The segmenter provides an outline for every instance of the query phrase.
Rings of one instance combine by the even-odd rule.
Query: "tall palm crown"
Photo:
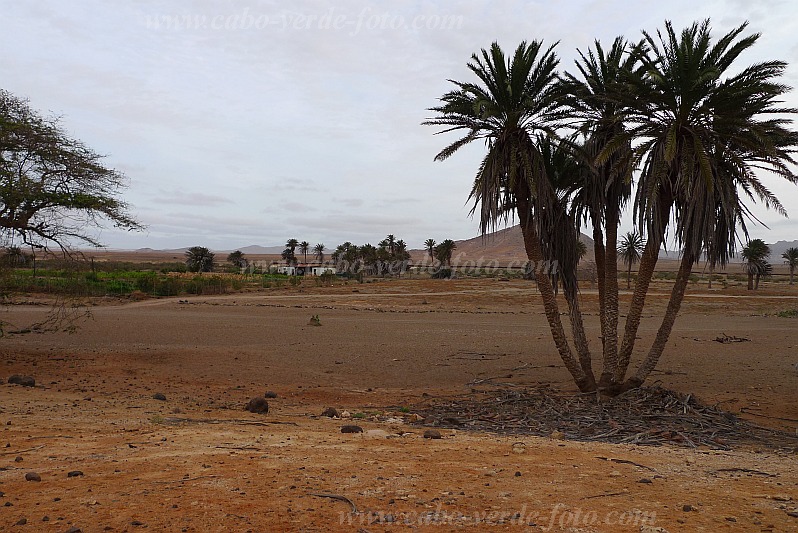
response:
[[[302,241],[299,245],[300,252],[303,253],[304,257],[304,262],[307,263],[307,256],[308,252],[310,249],[310,244],[306,241]]]
[[[755,289],[754,278],[757,282],[761,277],[770,275],[772,267],[767,260],[770,254],[770,247],[761,239],[753,239],[742,249],[741,256],[744,261],[743,268],[748,275],[748,290]]]
[[[533,141],[532,135],[539,131],[553,134],[560,116],[556,99],[557,90],[554,84],[558,62],[553,46],[545,49],[540,41],[523,42],[517,47],[512,57],[508,59],[495,41],[488,50],[483,49],[480,55],[474,54],[467,66],[477,77],[480,83],[451,81],[457,88],[441,96],[442,105],[429,109],[438,114],[423,124],[446,127],[440,133],[465,130],[465,135],[439,152],[435,159],[444,160],[472,141],[484,140],[488,149],[476,175],[470,197],[474,202],[473,212],[480,209],[480,227],[483,234],[502,220],[507,220],[515,207],[518,197],[528,197],[531,190],[535,190],[535,179],[541,172],[540,154]]]
[[[286,248],[290,249],[292,253],[293,253],[299,244],[299,240],[292,238],[287,240],[286,244]]]
[[[625,234],[619,242],[617,252],[619,257],[627,267],[627,289],[630,288],[631,272],[632,266],[641,260],[645,243],[642,237],[636,230]]]
[[[790,89],[774,80],[785,71],[786,63],[779,61],[756,63],[732,75],[728,73],[739,56],[759,39],[759,34],[740,37],[747,24],[743,24],[712,43],[709,20],[686,27],[678,36],[669,21],[656,37],[644,32],[645,40],[634,52],[646,68],[643,76],[629,75],[633,86],[630,121],[635,124],[633,134],[643,140],[636,150],[637,160],[643,164],[635,205],[641,227],[646,227],[649,238],[661,243],[672,211],[676,221],[674,236],[684,247],[684,253],[697,260],[705,250],[711,262],[724,264],[734,251],[738,228],[746,233],[745,218],[750,215],[741,196],[760,199],[768,207],[785,212],[778,200],[761,182],[754,171],[763,168],[798,184],[798,179],[787,166],[794,163],[791,154],[798,139],[787,127],[791,122],[775,115],[796,111],[778,107],[780,97]]]

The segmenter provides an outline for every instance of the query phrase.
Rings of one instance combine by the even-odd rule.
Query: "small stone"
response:
[[[276,392],[272,391],[267,391],[264,395],[265,398],[269,399],[273,399],[278,398],[278,394]]]
[[[726,517],[725,520],[729,522],[737,522],[736,518],[732,517]]]
[[[29,472],[25,474],[25,480],[28,481],[40,482],[41,478],[39,474],[35,472]]]
[[[250,400],[246,406],[246,410],[252,413],[267,414],[269,410],[269,405],[264,397],[255,397]]]
[[[512,452],[518,454],[522,454],[526,452],[526,445],[522,442],[517,442],[512,444]]]
[[[428,439],[441,439],[442,437],[440,431],[433,429],[429,429],[424,432],[423,437],[423,438]]]
[[[84,473],[82,471],[78,470],[74,470],[67,473],[67,477],[70,478],[75,477],[84,476]]]
[[[166,396],[162,393],[158,392],[160,393],[157,393],[153,394],[152,398],[156,400],[162,401],[166,401],[167,400]]]
[[[82,529],[76,526],[72,526],[74,527],[70,527],[66,532],[67,533],[82,533]]]
[[[798,511],[789,511],[788,510],[787,515],[794,518],[798,518]]]
[[[643,478],[639,480],[638,483],[647,484],[651,484],[652,482],[652,480],[647,478]]]
[[[519,471],[516,471],[515,473],[515,477],[521,477],[522,475],[523,474]]]
[[[15,384],[27,387],[35,387],[35,379],[30,376],[13,375],[8,378],[8,384]]]
[[[18,463],[23,461],[23,458],[20,456],[16,456],[18,457],[15,457],[14,461]]]
[[[133,520],[131,523],[132,526],[136,526],[136,527],[145,525],[144,523],[138,520]]]
[[[690,512],[694,509],[693,508],[691,505],[687,504],[682,507],[683,512]]]
[[[23,517],[17,521],[15,525],[20,526],[27,524],[27,519]]]
[[[350,412],[345,410],[340,413],[340,418],[344,419],[348,419],[352,418],[352,416]]]
[[[46,522],[50,521],[50,520],[49,516],[45,516],[47,515],[43,516],[42,521],[44,522]]]
[[[341,433],[362,433],[363,431],[362,427],[355,425],[345,425],[341,427]]]
[[[340,415],[336,408],[331,407],[327,407],[321,414],[321,416],[333,418],[337,418],[341,416]]]

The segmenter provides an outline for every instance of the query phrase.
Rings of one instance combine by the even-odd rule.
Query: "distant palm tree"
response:
[[[768,276],[772,271],[772,267],[766,259],[770,254],[770,247],[761,239],[752,239],[742,250],[741,255],[744,260],[743,268],[746,272],[748,276],[748,290],[754,290],[758,289],[760,278]]]
[[[325,258],[325,253],[324,255],[325,248],[324,244],[319,243],[314,246],[313,250],[315,258],[321,263],[323,263]]]
[[[295,252],[296,249],[299,244],[298,240],[293,238],[288,240],[286,244],[286,248],[290,249],[292,253]]]
[[[430,238],[424,242],[424,245],[429,255],[431,263],[434,259],[434,249],[436,245],[436,243],[434,239]]]
[[[435,257],[439,260],[442,266],[451,266],[451,260],[453,251],[457,248],[456,243],[450,239],[446,239],[439,244],[435,247],[434,252]]]
[[[794,247],[790,247],[782,254],[782,258],[786,261],[783,262],[788,265],[790,274],[790,279],[789,281],[790,285],[794,285],[794,274],[795,270],[798,265],[798,248]]]
[[[307,263],[307,256],[308,252],[310,249],[310,244],[306,241],[304,241],[299,244],[299,249],[301,254],[302,252],[304,256],[304,262]]]
[[[581,240],[578,240],[576,244],[578,260],[581,261],[587,253],[587,247],[585,243],[580,239]]]
[[[395,236],[392,234],[388,234],[386,238],[383,242],[385,242],[388,250],[391,256],[393,256],[395,252],[395,248],[396,240]]]
[[[232,264],[237,268],[242,269],[246,268],[250,262],[244,257],[244,253],[239,250],[237,250],[227,255],[227,261]]]
[[[621,239],[617,251],[620,258],[627,267],[627,289],[631,289],[631,272],[633,265],[640,261],[645,246],[645,242],[640,234],[635,231],[626,233]]]
[[[215,255],[207,248],[199,246],[195,246],[188,249],[185,253],[187,270],[193,272],[211,272],[213,269],[213,263]]]

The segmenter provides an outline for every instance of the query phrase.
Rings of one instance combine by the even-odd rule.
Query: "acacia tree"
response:
[[[605,58],[598,45],[596,55],[583,56],[583,85],[574,76],[559,84],[555,78],[556,58],[551,48],[537,61],[540,43],[522,44],[508,61],[497,44],[473,57],[469,67],[479,80],[475,83],[454,82],[457,88],[441,97],[442,105],[431,109],[438,115],[424,123],[464,131],[465,135],[435,156],[442,161],[473,140],[484,140],[488,151],[479,168],[471,194],[480,213],[482,231],[513,213],[519,218],[528,257],[537,265],[542,260],[556,260],[569,312],[575,353],[566,338],[551,280],[537,268],[535,272],[552,335],[563,362],[583,392],[600,388],[612,394],[642,385],[659,360],[676,319],[693,266],[703,252],[711,264],[725,264],[750,212],[743,198],[759,199],[783,214],[783,207],[762,183],[753,170],[768,170],[793,182],[798,181],[789,168],[797,138],[785,118],[773,119],[770,115],[789,115],[796,111],[777,107],[788,88],[778,82],[786,64],[774,61],[731,69],[740,54],[755,43],[759,35],[740,37],[744,24],[713,42],[708,21],[690,26],[677,35],[670,23],[654,37],[644,32],[644,41],[630,48],[619,39]],[[584,216],[609,235],[596,240],[596,260],[604,282],[599,284],[604,365],[600,381],[596,382],[581,316],[575,279],[577,226]],[[682,259],[666,312],[653,344],[634,375],[626,377],[648,289],[665,236],[673,221],[672,235],[680,247]],[[622,338],[617,335],[617,275],[613,237],[634,169],[639,173],[633,196],[637,230],[647,237]],[[548,164],[543,151],[544,143],[556,138],[566,117],[584,141],[559,140],[551,154],[565,146],[579,165],[557,156]],[[575,179],[563,181],[557,168],[574,168]]]
[[[2,246],[17,245],[42,250],[54,247],[67,255],[73,251],[75,245],[102,246],[90,231],[107,223],[124,230],[142,230],[142,226],[129,212],[129,206],[119,197],[127,182],[124,174],[103,165],[102,157],[79,141],[69,136],[56,118],[43,116],[30,108],[27,102],[0,88],[0,227]]]
[[[798,268],[798,248],[794,247],[789,247],[782,255],[783,260],[784,258],[784,263],[788,265],[789,269],[789,281],[790,285],[794,285],[794,273],[797,266]]]

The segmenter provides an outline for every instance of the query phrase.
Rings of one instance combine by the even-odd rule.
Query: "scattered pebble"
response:
[[[423,437],[423,438],[428,439],[441,439],[442,437],[440,431],[433,429],[429,429],[424,432]]]
[[[70,527],[66,532],[67,533],[82,533],[82,529],[76,526],[72,526],[74,527]]]
[[[649,484],[653,483],[652,482],[652,480],[647,478],[643,478],[639,480],[638,483]]]
[[[345,425],[341,427],[341,433],[361,433],[363,432],[363,428],[359,426],[355,425]]]
[[[27,524],[27,519],[23,517],[17,521],[15,525],[20,526]]]
[[[269,410],[269,405],[264,397],[255,397],[250,400],[246,406],[246,410],[252,413],[267,414]]]
[[[25,480],[28,481],[40,482],[41,481],[41,477],[38,473],[34,472],[29,472],[25,474]]]
[[[71,478],[74,477],[84,476],[84,474],[82,471],[78,470],[74,470],[67,473],[67,477]]]
[[[276,392],[272,391],[267,391],[264,395],[265,398],[269,399],[273,399],[278,398],[278,396]]]
[[[693,508],[691,505],[687,504],[682,507],[683,512],[690,512],[694,509]]]
[[[161,401],[166,401],[167,398],[166,397],[163,393],[154,393],[152,397],[153,399]]]

